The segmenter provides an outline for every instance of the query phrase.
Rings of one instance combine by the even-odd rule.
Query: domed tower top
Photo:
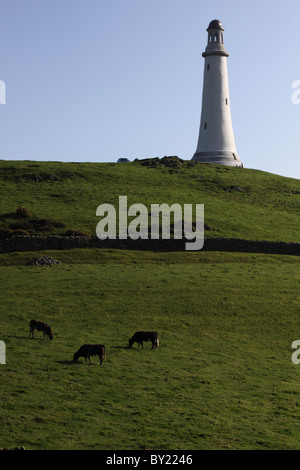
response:
[[[222,24],[219,20],[215,19],[216,20],[212,20],[209,25],[207,29],[207,31],[210,29],[219,29],[223,31],[224,31],[223,25]]]
[[[208,42],[205,51],[202,55],[204,57],[211,55],[218,55],[228,57],[229,55],[225,47],[223,37],[224,28],[222,24],[219,20],[216,19],[211,21],[207,29],[208,35]]]

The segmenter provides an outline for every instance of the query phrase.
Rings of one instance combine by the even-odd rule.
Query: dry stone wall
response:
[[[0,240],[0,253],[51,250],[63,250],[75,248],[106,248],[165,252],[172,251],[185,251],[185,244],[187,240],[165,240],[161,239],[155,240],[141,240],[143,239],[133,240],[129,239],[125,240],[101,240],[96,237],[82,236],[14,236],[15,237],[5,238]],[[236,239],[220,238],[206,238],[203,247],[201,251],[216,251],[239,252],[281,254],[300,256],[300,243],[293,243]]]

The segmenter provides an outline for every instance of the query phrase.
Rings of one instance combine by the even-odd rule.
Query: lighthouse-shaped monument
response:
[[[222,23],[218,20],[212,20],[207,28],[208,36],[208,43],[204,53],[202,55],[205,59],[202,101],[202,107],[199,136],[197,148],[192,160],[194,161],[241,167],[243,166],[236,149],[232,125],[229,96],[229,90],[227,64],[227,58],[229,55],[224,45],[223,36],[224,29]]]

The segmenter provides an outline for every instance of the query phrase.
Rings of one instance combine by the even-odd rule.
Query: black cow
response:
[[[46,334],[50,339],[51,340],[53,339],[54,335],[51,329],[50,325],[44,322],[36,320],[31,320],[29,324],[29,337],[31,334],[33,339],[34,337],[34,330],[42,331],[45,339]]]
[[[136,342],[138,343],[138,347],[141,345],[143,349],[143,342],[146,341],[151,341],[152,343],[152,348],[150,349],[157,349],[159,345],[158,333],[157,332],[149,331],[137,331],[129,340],[129,347],[131,347],[135,341]]]
[[[81,346],[77,352],[75,352],[73,360],[74,360],[74,362],[78,360],[79,357],[85,357],[85,363],[87,358],[89,359],[89,362],[91,362],[91,356],[98,355],[100,361],[100,365],[102,365],[103,361],[103,357],[105,360],[105,346],[100,344],[85,344]]]

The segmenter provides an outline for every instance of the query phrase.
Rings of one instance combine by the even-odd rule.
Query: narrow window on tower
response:
[[[207,129],[207,122],[205,122],[204,127],[204,129]]]
[[[227,98],[225,99],[226,105],[228,105],[228,99]]]
[[[210,65],[211,64],[207,64],[207,71],[209,71]]]

